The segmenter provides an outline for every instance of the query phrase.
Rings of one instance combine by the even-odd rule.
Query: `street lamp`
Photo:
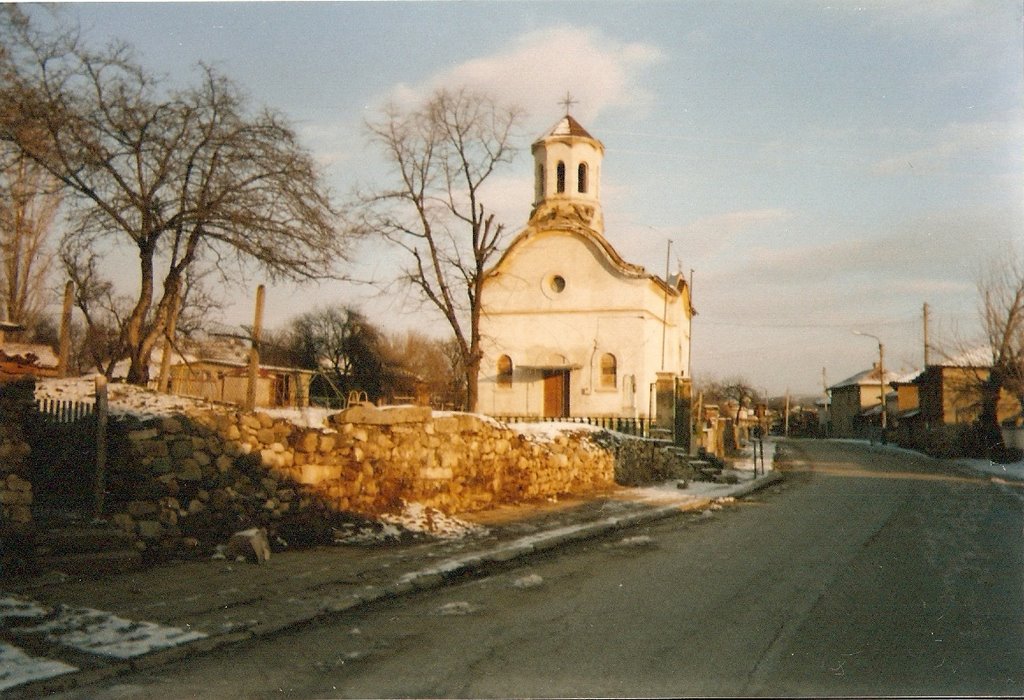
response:
[[[883,442],[884,440],[884,432],[887,427],[887,412],[885,396],[884,367],[884,347],[881,339],[877,336],[871,334],[858,331],[853,331],[854,335],[869,337],[877,341],[879,352],[879,371],[880,393],[881,417],[881,426],[883,433]]]

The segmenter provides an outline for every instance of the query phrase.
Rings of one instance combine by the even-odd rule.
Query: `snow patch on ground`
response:
[[[41,657],[32,657],[16,647],[0,642],[0,692],[4,690],[33,681],[49,678],[63,674],[78,671],[77,667],[66,664],[62,662]]]
[[[487,533],[487,529],[445,514],[440,510],[417,503],[407,503],[400,514],[385,514],[379,518],[384,523],[400,527],[413,532],[429,534],[442,539],[460,539],[472,535],[483,535]]]
[[[518,578],[513,581],[512,586],[516,588],[523,589],[535,588],[543,584],[543,578],[537,574],[530,574]]]
[[[754,448],[752,444],[749,444],[742,448],[738,456],[728,460],[731,464],[731,469],[738,471],[747,471],[752,472],[754,469],[754,458],[753,454]],[[765,471],[772,471],[773,465],[777,444],[775,440],[770,438],[763,439],[763,466]],[[757,464],[757,468],[759,474],[762,468],[762,456],[759,449]]]
[[[188,410],[213,407],[215,404],[203,400],[158,393],[138,386],[121,383],[109,383],[107,390],[110,415],[129,415],[144,420],[151,418],[183,413]],[[46,399],[91,403],[95,403],[95,380],[97,374],[64,379],[41,379],[36,382],[35,395],[37,400]]]
[[[189,631],[148,622],[138,622],[121,618],[108,612],[87,608],[73,608],[62,605],[57,608],[55,617],[33,626],[15,628],[18,635],[43,634],[47,639],[88,653],[124,659],[138,656],[156,650],[174,646],[205,637],[201,632]]]
[[[443,616],[463,616],[473,614],[479,610],[481,606],[465,601],[458,601],[442,605],[436,610],[436,614]]]
[[[1024,460],[1015,463],[1007,464],[1002,464],[986,460],[958,460],[958,463],[967,466],[976,471],[1005,479],[1024,481]]]
[[[628,548],[633,547],[638,548],[651,547],[655,544],[653,540],[650,536],[644,535],[637,535],[623,538],[618,542],[618,546]]]
[[[39,618],[45,616],[49,611],[32,601],[24,601],[19,599],[8,597],[0,598],[0,625],[8,618],[22,619]]]
[[[376,523],[359,526],[352,524],[335,531],[334,541],[336,544],[369,545],[390,542],[398,542],[410,534],[417,535],[428,535],[437,539],[457,540],[472,536],[484,536],[488,534],[488,529],[480,525],[474,524],[446,514],[435,508],[416,503],[406,503],[400,513],[386,514],[379,516]]]

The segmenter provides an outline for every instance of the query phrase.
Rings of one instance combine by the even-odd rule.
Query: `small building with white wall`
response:
[[[690,325],[693,314],[689,286],[681,274],[664,279],[624,260],[605,237],[601,197],[601,172],[604,146],[567,113],[554,127],[532,145],[535,170],[535,199],[528,225],[511,242],[498,262],[486,274],[482,295],[481,336],[484,355],[479,380],[479,411],[492,415],[562,417],[574,416],[653,417],[653,385],[659,377],[689,378]]]

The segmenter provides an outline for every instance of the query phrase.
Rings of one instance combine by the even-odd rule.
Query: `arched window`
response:
[[[604,354],[601,358],[601,375],[600,384],[601,388],[615,388],[617,384],[617,361],[614,355],[610,354]]]
[[[566,177],[566,168],[564,162],[560,161],[557,165],[557,193],[565,193]]]
[[[536,184],[536,200],[540,200],[543,199],[545,192],[545,169],[543,163],[538,163],[537,167]]]
[[[578,167],[578,178],[577,189],[579,193],[586,193],[588,186],[588,168],[586,163],[581,163]]]
[[[508,355],[502,355],[497,362],[497,385],[502,388],[511,388],[512,384],[513,370],[513,365],[511,359]]]

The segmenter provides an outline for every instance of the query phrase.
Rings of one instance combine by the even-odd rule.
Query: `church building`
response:
[[[654,418],[654,384],[660,378],[689,377],[689,345],[692,308],[689,287],[681,274],[666,280],[624,260],[605,237],[601,197],[601,177],[604,146],[567,113],[556,125],[532,145],[535,173],[535,199],[527,227],[514,238],[498,262],[486,274],[482,295],[482,346],[484,354],[479,381],[479,411],[495,416],[593,417]]]

